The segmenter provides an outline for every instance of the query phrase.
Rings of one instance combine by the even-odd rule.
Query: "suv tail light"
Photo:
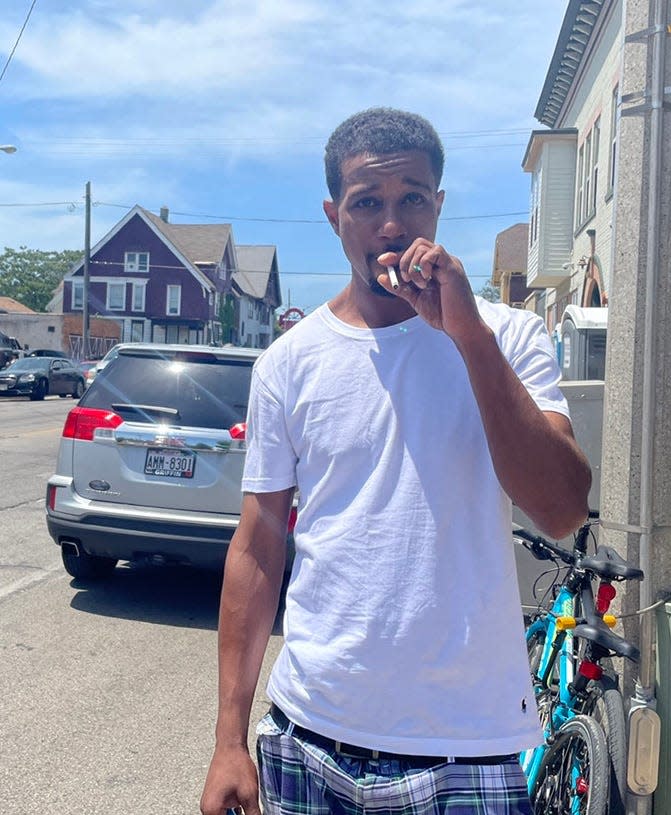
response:
[[[63,431],[63,437],[81,440],[93,440],[95,430],[101,428],[114,429],[123,423],[123,419],[117,414],[112,411],[77,406],[71,410],[66,419]]]

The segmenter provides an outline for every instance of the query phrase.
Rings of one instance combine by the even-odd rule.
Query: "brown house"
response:
[[[497,234],[495,244],[492,274],[492,284],[500,288],[502,302],[517,308],[526,308],[525,303],[532,291],[526,285],[527,260],[529,225],[525,223],[519,223]]]

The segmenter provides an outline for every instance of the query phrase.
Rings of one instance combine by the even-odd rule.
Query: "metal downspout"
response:
[[[639,608],[646,608],[652,604],[652,545],[654,469],[654,425],[656,408],[655,360],[657,323],[656,314],[659,268],[660,209],[661,201],[660,171],[662,166],[664,81],[666,36],[665,17],[666,0],[651,0],[654,7],[652,30],[650,36],[652,51],[650,98],[649,164],[648,185],[648,211],[646,256],[642,418],[641,429],[641,458],[639,563],[645,575],[640,587]],[[646,707],[655,710],[655,617],[647,612],[641,618],[640,638],[641,654],[635,696],[632,700],[632,709]],[[652,794],[634,796],[633,809],[628,806],[628,812],[644,815],[651,812]]]
[[[666,0],[653,0],[655,6],[652,39],[652,71],[651,94],[648,220],[646,255],[646,282],[643,381],[640,515],[640,563],[645,575],[640,587],[640,607],[647,607],[653,603],[651,584],[651,534],[653,522],[654,426],[656,407],[655,360],[657,324],[656,305],[658,288],[660,216],[661,196],[660,173],[662,163],[665,36],[664,11]],[[646,614],[642,616],[640,684],[654,695],[655,666],[652,634],[653,616]],[[643,631],[649,629],[648,636],[644,640]]]

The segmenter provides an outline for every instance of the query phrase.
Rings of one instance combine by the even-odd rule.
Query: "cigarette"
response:
[[[399,283],[395,267],[391,266],[387,266],[387,270],[392,287],[394,290],[398,290],[399,286]]]

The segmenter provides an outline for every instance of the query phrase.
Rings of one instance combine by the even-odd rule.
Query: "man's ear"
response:
[[[439,190],[436,195],[436,199],[438,210],[438,215],[440,215],[444,201],[445,194],[445,190]]]
[[[323,203],[323,208],[328,220],[332,227],[335,233],[339,236],[339,229],[338,206],[332,201],[326,199]]]

